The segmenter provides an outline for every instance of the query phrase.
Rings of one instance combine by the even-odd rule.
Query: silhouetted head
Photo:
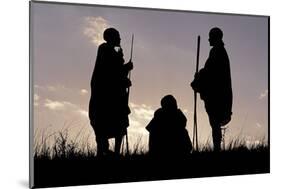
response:
[[[121,41],[119,33],[115,28],[109,28],[105,30],[103,34],[103,37],[106,42],[111,45],[116,46],[120,46],[120,41]]]
[[[171,95],[167,95],[161,99],[161,107],[166,110],[176,110],[177,108],[177,102],[175,98]]]
[[[215,27],[211,29],[209,33],[209,40],[210,46],[214,46],[221,43],[222,42],[223,34],[222,30],[219,28]]]

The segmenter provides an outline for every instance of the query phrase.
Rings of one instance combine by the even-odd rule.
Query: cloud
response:
[[[83,117],[88,117],[88,111],[85,110],[81,108],[77,105],[67,101],[56,101],[48,99],[46,99],[44,105],[44,106],[50,110],[55,111],[67,111],[69,113],[74,113],[79,115]]]
[[[133,108],[133,110],[137,117],[145,120],[151,120],[154,114],[154,110],[150,107],[144,104],[140,105],[139,107],[139,105]]]
[[[108,21],[101,17],[86,17],[85,20],[85,26],[83,32],[83,34],[90,38],[91,42],[97,46],[104,42],[103,37],[103,33],[105,29],[109,27]]]
[[[182,109],[183,113],[187,115],[190,114],[190,115],[194,113],[192,112],[187,109],[183,109],[183,111]]]
[[[46,99],[44,105],[46,107],[51,110],[61,110],[65,108],[66,104],[66,102],[62,102],[50,100],[51,99]]]
[[[55,84],[57,85],[48,85],[44,86],[38,85],[34,85],[34,88],[41,91],[54,92],[62,91],[65,90],[63,91],[68,90],[72,90],[69,88],[64,87],[66,86],[59,84]]]
[[[39,102],[38,102],[40,98],[40,96],[39,95],[35,93],[34,96],[34,106],[39,106]]]
[[[80,92],[81,95],[85,95],[89,93],[88,92],[86,89],[81,89]]]
[[[80,98],[82,97],[77,95],[85,95],[89,92],[85,89],[73,89],[66,87],[65,86],[61,84],[51,85],[43,85],[45,86],[37,85],[35,83],[34,87],[37,91],[34,95],[34,106],[39,106],[39,98],[44,100],[41,101],[42,105],[42,107],[52,111],[60,111],[60,113],[64,113],[64,115],[70,115],[72,116],[76,114],[77,115],[84,117],[88,117],[88,113],[86,110],[82,109],[80,105],[68,101],[51,99],[50,96],[55,96],[59,97],[69,95],[68,97],[73,97],[74,94],[76,98]],[[38,92],[43,95],[45,98],[39,97]]]
[[[44,105],[46,107],[51,110],[56,110],[71,109],[76,109],[77,107],[78,106],[70,102],[66,101],[55,101],[48,99],[46,99]]]
[[[140,132],[145,133],[144,131],[146,131],[145,128],[149,122],[152,118],[154,114],[154,111],[151,106],[149,106],[145,104],[136,104],[131,102],[129,105],[131,110],[131,114],[129,115],[130,127],[128,128],[132,129],[135,128],[135,129],[139,129],[143,130]]]
[[[82,109],[78,109],[77,112],[78,113],[83,116],[86,117],[88,117],[88,111]]]
[[[54,86],[47,86],[47,89],[50,91],[56,91],[56,87]]]
[[[34,100],[37,101],[38,101],[40,97],[39,96],[39,95],[35,93],[34,96]]]
[[[37,89],[43,89],[43,87],[39,85],[36,85],[35,83],[34,88]]]
[[[260,94],[259,99],[261,100],[268,96],[268,90],[266,89],[265,91]]]
[[[140,127],[141,125],[141,123],[133,118],[131,118],[130,121],[130,126],[135,127]]]
[[[136,108],[138,105],[135,104],[131,102],[130,101],[129,106],[132,108]]]
[[[259,129],[260,128],[263,126],[259,123],[256,123],[256,125]]]

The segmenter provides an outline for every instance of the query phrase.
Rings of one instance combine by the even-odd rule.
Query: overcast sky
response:
[[[223,40],[230,59],[234,100],[233,109],[233,116],[225,137],[230,140],[238,136],[252,142],[259,140],[263,137],[267,138],[268,122],[268,17],[261,17],[183,12],[105,7],[63,5],[32,3],[32,44],[33,53],[32,60],[33,65],[34,101],[34,127],[36,131],[42,130],[55,131],[70,126],[71,135],[77,135],[82,128],[84,136],[90,133],[90,137],[94,137],[87,115],[90,92],[90,81],[95,62],[98,45],[102,43],[102,33],[106,27],[115,27],[121,34],[121,44],[127,62],[130,53],[131,36],[133,32],[135,37],[133,60],[134,66],[132,73],[133,85],[131,89],[130,106],[132,111],[130,118],[129,136],[132,144],[138,136],[142,136],[142,143],[147,143],[148,133],[144,128],[151,119],[155,110],[160,107],[160,99],[167,94],[173,94],[178,102],[179,107],[185,114],[188,120],[187,127],[190,137],[192,137],[193,118],[193,92],[189,84],[192,80],[194,75],[196,55],[196,39],[199,34],[201,38],[200,67],[203,67],[208,56],[210,48],[208,41],[208,32],[213,27],[220,27],[224,33]],[[211,138],[211,131],[202,100],[198,100],[198,124],[199,142],[204,143]]]

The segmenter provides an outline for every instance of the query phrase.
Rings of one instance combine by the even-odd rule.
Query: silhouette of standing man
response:
[[[118,31],[113,28],[108,28],[103,32],[103,37],[106,42],[100,45],[98,49],[95,66],[91,81],[91,96],[89,106],[89,119],[95,133],[97,146],[97,155],[100,156],[105,155],[109,153],[109,144],[108,139],[115,138],[115,153],[119,154],[123,136],[126,134],[129,124],[128,115],[130,114],[130,110],[128,106],[128,99],[127,88],[131,86],[131,82],[127,76],[129,71],[133,69],[133,64],[131,61],[124,65],[123,53],[120,44],[121,39]]]
[[[204,102],[206,111],[208,115],[210,124],[212,128],[212,132],[214,148],[215,151],[220,151],[221,147],[221,143],[222,137],[221,127],[227,124],[231,120],[232,110],[232,103],[233,99],[232,95],[231,76],[229,59],[222,40],[223,36],[223,33],[221,29],[215,27],[210,30],[209,35],[209,44],[213,47],[210,51],[209,56],[205,64],[204,68],[199,71],[196,75],[191,85],[194,90],[199,93],[201,98]]]

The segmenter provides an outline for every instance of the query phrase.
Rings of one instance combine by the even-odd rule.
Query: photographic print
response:
[[[206,177],[270,173],[269,119],[269,16],[188,11],[65,3],[30,1],[30,187],[34,188],[101,184]]]

